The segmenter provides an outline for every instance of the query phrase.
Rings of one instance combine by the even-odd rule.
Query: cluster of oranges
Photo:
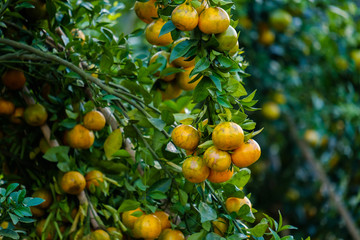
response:
[[[171,229],[171,223],[169,219],[169,214],[163,211],[159,210],[154,213],[150,214],[146,214],[141,208],[136,208],[138,209],[126,211],[122,213],[122,221],[125,226],[130,229],[134,238],[152,239],[167,240],[171,239],[184,240],[185,238],[184,234],[179,230]]]
[[[195,58],[190,56],[186,57],[180,57],[170,62],[170,53],[176,45],[186,40],[190,40],[190,37],[182,37],[174,41],[170,32],[159,36],[162,29],[167,22],[163,18],[159,18],[158,12],[158,8],[163,6],[155,4],[156,0],[152,0],[145,2],[136,2],[134,8],[137,15],[141,20],[148,24],[145,31],[146,38],[149,43],[158,46],[167,46],[171,44],[170,52],[162,50],[153,55],[150,60],[150,64],[155,62],[161,56],[166,59],[167,63],[165,68],[180,68],[184,71],[172,75],[170,70],[166,76],[160,76],[160,72],[155,73],[155,76],[168,83],[167,87],[164,91],[160,91],[164,100],[177,98],[181,94],[183,90],[188,91],[193,90],[201,80],[202,76],[199,77],[196,75],[189,77],[195,65]],[[184,3],[179,5],[172,11],[171,20],[175,27],[181,31],[192,31],[197,27],[203,34],[214,34],[219,44],[216,50],[222,52],[227,52],[233,56],[239,49],[239,45],[237,39],[237,32],[230,24],[230,18],[227,12],[223,9],[219,7],[210,7],[206,0],[199,0],[200,4],[197,8],[193,7],[190,0]]]
[[[234,171],[232,164],[240,168],[249,166],[258,160],[261,154],[260,147],[255,140],[251,139],[245,143],[244,140],[244,133],[242,129],[238,124],[231,122],[222,122],[215,127],[212,133],[212,139],[214,146],[209,147],[204,153],[203,156],[196,156],[197,154],[196,149],[200,142],[200,133],[197,129],[190,125],[178,125],[172,132],[172,140],[175,145],[193,154],[185,160],[182,166],[182,172],[187,180],[194,183],[200,183],[207,179],[214,183],[222,183],[231,179],[233,175]]]

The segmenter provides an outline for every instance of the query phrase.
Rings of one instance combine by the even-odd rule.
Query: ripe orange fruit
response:
[[[161,223],[159,219],[155,216],[151,214],[146,214],[139,217],[134,224],[133,233],[136,238],[153,239],[154,239],[158,238],[161,232]]]
[[[25,122],[31,126],[41,126],[46,123],[46,122],[48,115],[46,110],[44,106],[40,104],[32,104],[28,106],[27,106],[24,112],[24,118]]]
[[[160,92],[162,96],[162,100],[169,100],[174,99],[180,96],[182,92],[182,88],[181,90],[176,83],[177,82],[169,82],[165,90],[160,90]]]
[[[279,118],[281,113],[278,104],[277,104],[273,102],[267,102],[263,104],[262,109],[262,113],[266,118],[271,120],[275,120]]]
[[[43,219],[37,222],[35,231],[37,235],[37,236],[41,238],[43,230],[44,230],[44,226],[46,222],[46,219]],[[54,230],[56,230],[52,227],[51,222],[50,222],[47,228],[44,232],[44,233],[48,232],[48,233],[45,239],[48,240],[52,240],[54,236]]]
[[[45,189],[38,189],[33,193],[32,197],[41,198],[46,200],[39,205],[35,207],[37,207],[45,209],[49,208],[53,201],[53,198],[51,192]]]
[[[209,176],[210,170],[206,165],[206,164],[202,158],[197,156],[193,156],[188,158],[184,161],[184,162],[182,166],[182,171],[183,173],[185,178],[189,181],[193,183],[199,183],[204,181]]]
[[[243,144],[244,140],[244,134],[242,129],[238,124],[231,122],[222,122],[216,126],[212,134],[212,139],[214,144],[218,149],[226,151],[227,150],[233,150],[239,147]]]
[[[67,132],[66,137],[66,141],[69,145],[70,147],[75,148],[84,149],[88,149],[93,145],[95,138],[94,133],[83,126],[79,124],[77,124],[74,128]]]
[[[76,195],[82,192],[84,189],[86,185],[86,181],[83,175],[80,173],[76,171],[71,171],[66,173],[65,173],[61,180],[60,185],[64,192],[65,192],[72,195]]]
[[[15,110],[15,105],[11,102],[4,99],[1,99],[0,97],[0,115],[11,115]]]
[[[228,225],[227,220],[226,220],[223,218],[219,217],[219,218],[216,219],[218,220],[212,221],[212,224],[214,229],[214,233],[218,234],[219,236],[223,237],[227,231],[228,227]]]
[[[188,83],[197,77],[197,75],[195,75],[190,79],[189,77],[191,72],[194,68],[194,66],[191,67],[187,68],[186,68],[184,72],[180,72],[176,74],[176,82],[180,89],[181,88],[183,90],[190,91],[194,89],[203,77],[202,75],[199,79],[192,83]]]
[[[238,40],[235,45],[232,49],[229,50],[229,54],[230,56],[234,56],[239,50],[239,45]]]
[[[196,148],[197,147],[200,140],[200,136],[198,130],[193,127],[194,126],[188,125],[180,125],[176,127],[175,127],[172,132],[171,137],[174,144],[179,147],[188,150],[192,150]]]
[[[148,42],[153,45],[162,46],[166,46],[173,42],[173,40],[170,33],[165,34],[159,37],[160,32],[162,27],[164,26],[166,22],[163,19],[159,18],[151,23],[147,26],[145,32],[145,36]]]
[[[163,230],[171,227],[171,224],[169,218],[169,214],[163,211],[157,211],[152,215],[154,215],[159,218],[159,219],[161,223],[161,229]]]
[[[201,2],[201,5],[200,6],[196,8],[196,11],[199,13],[197,14],[201,14],[201,12],[205,9],[209,7],[207,0],[199,0],[197,1]]]
[[[207,166],[213,170],[218,171],[224,171],[228,169],[230,167],[231,163],[231,155],[228,153],[224,151],[218,149],[214,146],[210,146],[205,152],[203,158],[206,163]]]
[[[275,40],[275,35],[271,30],[267,29],[265,30],[263,30],[259,32],[259,39],[258,39],[260,43],[266,46],[268,46],[272,45]]]
[[[223,9],[219,7],[210,7],[206,9],[200,14],[198,26],[201,31],[206,34],[217,34],[226,31],[230,24],[230,18],[226,11]]]
[[[184,234],[180,231],[178,230],[166,229],[164,230],[163,230],[158,239],[161,240],[185,240],[185,238]]]
[[[179,30],[184,31],[190,31],[196,28],[197,24],[198,26],[199,18],[198,13],[195,8],[191,6],[192,5],[186,2],[182,4],[177,6],[173,11],[171,15],[171,19],[173,23]]]
[[[237,42],[238,42],[238,38],[236,30],[231,26],[229,26],[225,31],[219,34],[216,34],[215,37],[219,44],[219,45],[217,48],[217,50],[222,52],[231,50],[235,47]]]
[[[87,189],[89,190],[91,185],[94,185],[96,187],[100,186],[100,182],[102,182],[104,181],[104,177],[103,173],[97,170],[93,170],[89,172],[85,175],[86,185]]]
[[[226,200],[225,205],[226,208],[229,213],[236,212],[238,212],[243,205],[246,204],[251,208],[252,206],[250,201],[247,197],[241,198],[231,197]]]
[[[10,121],[13,123],[17,124],[21,124],[22,123],[22,119],[24,114],[24,110],[26,110],[22,107],[17,107],[13,113],[10,117]]]
[[[85,115],[83,120],[84,122],[84,127],[85,127],[90,130],[99,131],[104,128],[105,124],[106,124],[106,120],[104,116],[101,112],[94,110],[95,111],[91,111],[86,114]]]
[[[290,25],[292,21],[292,17],[287,11],[280,9],[277,10],[271,13],[270,18],[270,22],[273,27],[277,30],[279,31],[283,31]]]
[[[109,234],[105,231],[101,229],[99,229],[95,230],[95,231],[91,233],[91,239],[96,240],[110,240],[110,238]]]
[[[232,161],[236,166],[241,168],[244,167],[248,167],[259,159],[261,154],[261,150],[260,147],[256,141],[252,139],[249,140],[249,141],[243,144],[238,148],[234,150],[234,151],[231,155]]]
[[[320,142],[320,137],[317,131],[312,129],[309,129],[305,131],[304,138],[307,143],[314,147],[318,145]]]
[[[274,101],[275,102],[279,104],[285,104],[286,102],[286,98],[284,94],[280,92],[276,92],[272,95],[274,96],[272,97]]]
[[[45,214],[45,210],[35,206],[31,206],[33,207],[30,207],[30,209],[32,213],[33,216],[37,218],[43,217]]]
[[[122,213],[122,221],[125,226],[130,229],[133,229],[136,221],[139,217],[133,216],[132,214],[136,212],[140,212],[144,213],[140,208],[136,208],[138,209],[126,211]]]
[[[172,61],[173,64],[179,67],[183,67],[186,68],[190,67],[195,66],[195,59],[194,57],[191,61],[187,61],[189,58],[180,57]],[[187,37],[183,37],[175,41],[174,42],[171,48],[172,51],[176,45],[186,40],[187,40],[191,39]]]
[[[158,52],[152,56],[149,62],[149,64],[155,63],[159,56],[163,56],[166,60],[166,65],[165,70],[166,68],[175,67],[172,63],[169,63],[169,61],[170,53],[169,53],[165,51],[160,51]],[[163,76],[162,75],[161,79],[167,82],[172,81],[174,79],[175,79],[176,74],[169,74],[171,75]],[[160,76],[160,69],[159,71],[155,73],[155,76]]]
[[[228,169],[224,171],[216,171],[212,169],[210,169],[210,173],[207,179],[211,182],[214,183],[222,183],[227,181],[231,179],[233,175],[234,171],[234,170],[232,167],[231,170]]]
[[[157,11],[158,7],[154,5],[156,0],[150,0],[146,2],[142,2],[136,1],[134,7],[135,12],[139,19],[148,24],[152,22],[155,19],[153,18],[158,18],[158,14]]]
[[[10,69],[11,70],[7,70],[2,76],[2,81],[3,83],[8,89],[13,90],[18,90],[22,89],[25,84],[26,80],[26,79],[23,72],[22,71]]]

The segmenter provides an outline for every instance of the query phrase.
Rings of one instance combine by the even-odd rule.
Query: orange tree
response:
[[[250,170],[245,168],[259,159],[261,150],[254,138],[262,130],[255,130],[256,124],[246,114],[256,110],[255,90],[249,95],[244,86],[247,66],[237,43],[238,34],[234,28],[237,23],[229,18],[238,11],[231,1],[135,1],[134,9],[138,17],[149,25],[126,35],[117,21],[119,15],[128,16],[132,3],[101,1],[44,1],[40,0],[14,1],[7,0],[1,3],[0,14],[1,37],[0,42],[2,80],[0,105],[2,177],[7,183],[18,182],[34,196],[46,200],[38,206],[31,206],[32,217],[38,221],[33,225],[23,225],[14,220],[26,216],[22,211],[6,217],[2,221],[12,221],[13,229],[23,229],[21,238],[32,239],[186,239],[260,239],[279,239],[282,231],[292,229],[291,225],[283,225],[281,214],[278,222],[266,214],[256,219],[253,215],[256,211],[250,202],[251,196],[244,188],[250,178]],[[139,44],[145,39],[154,46]],[[281,239],[294,239],[290,234]],[[20,238],[8,235],[4,238]]]

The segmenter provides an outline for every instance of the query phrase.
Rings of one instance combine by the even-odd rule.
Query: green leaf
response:
[[[1,229],[0,232],[0,236],[7,237],[13,239],[20,239],[20,237],[18,233],[12,230],[8,229]]]
[[[68,119],[63,119],[65,120],[61,121],[59,125],[64,127],[68,129],[72,129],[73,128],[77,125],[77,121],[75,119],[67,118]]]
[[[113,154],[115,154],[122,146],[122,140],[123,140],[121,131],[120,129],[116,129],[107,137],[104,143],[104,149],[105,155],[109,161],[110,160],[114,158]]]
[[[217,214],[216,211],[207,204],[203,202],[202,201],[199,205],[199,209],[201,217],[201,223],[208,221],[211,221],[216,219],[217,218]]]
[[[151,124],[157,129],[160,131],[162,131],[166,125],[166,124],[163,120],[156,118],[152,118],[148,119]]]
[[[187,240],[203,240],[205,237],[207,233],[206,231],[202,229],[200,232],[192,234]]]
[[[28,217],[32,216],[32,214],[29,207],[17,207],[14,211],[15,214],[20,217]]]
[[[113,155],[112,153],[112,157],[131,157],[131,156],[128,151],[127,151],[123,149],[119,149],[121,150],[117,150]]]
[[[255,95],[256,91],[257,90],[254,91],[249,95],[245,98],[241,99],[242,102],[251,102],[253,99]]]
[[[254,131],[245,135],[244,140],[244,142],[246,142],[250,139],[251,139],[255,136],[262,132],[262,130],[265,128],[261,128],[260,130],[254,132]]]
[[[229,236],[231,237],[226,238],[229,240],[233,240],[244,239],[248,239],[247,235],[240,233],[234,233],[236,234]]]
[[[259,223],[254,227],[247,230],[254,236],[257,237],[262,237],[265,233],[268,227],[268,221],[264,218],[263,218],[260,223]]]
[[[118,213],[124,212],[126,211],[133,210],[137,209],[140,205],[140,203],[138,201],[126,199],[127,200],[124,200],[117,211],[118,211]]]
[[[226,84],[224,88],[225,88],[225,90],[229,92],[233,97],[238,98],[242,96],[248,95],[245,89],[241,83],[237,80],[233,78],[230,78]]]
[[[214,73],[208,77],[213,81],[213,82],[216,87],[219,91],[222,91],[221,78],[218,74]]]
[[[43,158],[51,162],[59,162],[60,158],[62,159],[66,159],[66,160],[70,161],[68,154],[70,149],[69,147],[65,146],[56,146],[58,147],[53,147],[47,150],[47,151],[43,156]]]
[[[36,206],[40,204],[45,201],[44,199],[40,198],[33,198],[27,197],[29,198],[25,198],[23,202],[25,206],[29,207],[34,206]]]
[[[179,189],[179,194],[180,202],[184,207],[187,203],[188,199],[188,194],[184,191],[181,189]]]
[[[161,30],[158,37],[162,37],[161,36],[170,32],[176,29],[176,27],[170,19],[169,21],[165,23],[161,29]]]
[[[280,240],[280,236],[276,233],[277,232],[272,229],[270,227],[269,229],[271,232],[274,238],[272,239],[276,240]]]
[[[206,240],[217,240],[226,239],[224,238],[223,238],[217,234],[213,232],[209,233],[208,233],[205,239]]]
[[[254,122],[245,122],[247,123],[243,123],[239,125],[245,130],[252,130],[256,127],[256,123]]]
[[[238,172],[234,174],[232,178],[226,183],[229,183],[234,184],[236,187],[241,188],[245,186],[249,180],[251,175],[251,171],[247,168],[241,168]]]
[[[171,111],[164,110],[162,111],[161,112],[161,119],[168,125],[170,125],[174,123],[175,119],[173,113],[169,112]]]
[[[205,221],[207,222],[202,223],[202,228],[209,232],[211,229],[211,222],[209,221]]]
[[[205,57],[202,58],[198,61],[196,63],[194,68],[189,76],[189,78],[191,78],[201,72],[209,68],[210,67],[210,63],[208,59]]]
[[[11,213],[9,213],[9,215],[14,225],[16,225],[19,221],[20,218],[17,216]]]
[[[171,185],[172,181],[172,179],[170,178],[163,178],[151,185],[150,189],[149,187],[149,192],[154,191],[160,191],[164,193],[165,193],[170,190]]]
[[[205,142],[198,146],[198,148],[204,148],[205,149],[210,147],[214,145],[212,140],[209,140]]]
[[[6,190],[5,196],[7,196],[11,194],[19,185],[18,183],[13,183],[9,185]]]
[[[165,199],[167,198],[167,195],[164,193],[160,191],[152,191],[154,192],[150,192],[150,194],[149,194],[151,198],[158,200]]]
[[[223,67],[228,68],[232,67],[234,64],[234,62],[229,58],[223,55],[219,55],[218,57],[217,55],[217,59]]]
[[[228,102],[227,96],[217,96],[217,99],[218,103],[224,107],[229,108],[233,108],[233,107],[229,101]]]
[[[209,92],[208,90],[214,87],[213,82],[208,77],[204,77],[198,84],[194,90],[193,94],[193,98],[195,102],[200,102],[207,98],[209,96]]]
[[[189,51],[191,47],[196,45],[197,43],[197,41],[191,40],[184,40],[176,45],[172,50],[170,56],[169,62],[171,62],[178,58],[183,56]]]

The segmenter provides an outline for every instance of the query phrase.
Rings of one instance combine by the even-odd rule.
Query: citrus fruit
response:
[[[205,152],[203,158],[206,163],[207,166],[212,169],[216,171],[224,171],[228,169],[230,167],[231,163],[231,155],[228,153],[224,151],[218,149],[214,146],[210,146]]]
[[[136,1],[134,7],[135,12],[139,19],[148,24],[152,22],[155,19],[153,18],[158,18],[157,8],[155,5],[155,1],[157,0],[150,0],[146,2],[142,2]]]
[[[51,192],[45,189],[39,189],[35,191],[32,196],[33,197],[44,199],[45,201],[43,202],[39,205],[37,207],[45,209],[49,208],[53,201],[53,198]]]
[[[70,32],[74,39],[78,39],[82,40],[81,43],[81,45],[83,45],[86,39],[86,37],[84,33],[79,29],[75,28],[70,31],[72,32]]]
[[[167,33],[159,37],[160,32],[162,27],[164,26],[166,22],[162,19],[161,18],[154,21],[147,26],[145,30],[145,36],[148,42],[153,45],[162,46],[166,46],[173,42],[173,40],[171,36],[171,33]]]
[[[65,173],[61,180],[60,185],[64,192],[65,192],[72,195],[76,195],[82,192],[84,189],[86,185],[86,181],[83,175],[80,173],[76,171],[71,171],[66,173]]]
[[[235,46],[238,41],[238,38],[236,30],[231,26],[230,26],[223,32],[215,35],[216,40],[218,41],[219,45],[217,48],[217,50],[222,52],[226,51],[230,51]]]
[[[18,70],[16,70],[10,69],[12,70],[7,70],[2,76],[2,81],[3,83],[8,89],[13,90],[18,90],[22,89],[25,84],[26,80],[26,79],[23,72]]]
[[[262,113],[264,116],[265,117],[270,120],[275,120],[279,118],[281,113],[278,104],[275,103],[270,101],[263,104],[262,109]]]
[[[163,230],[171,227],[171,224],[169,218],[169,214],[163,211],[156,211],[156,212],[152,214],[155,215],[160,220],[161,224],[161,229]]]
[[[147,214],[140,216],[136,221],[134,225],[133,232],[134,236],[136,236],[136,238],[153,239],[154,239],[158,238],[161,232],[161,223],[159,219],[155,216],[150,214]]]
[[[241,198],[231,197],[226,200],[225,205],[226,208],[229,213],[236,212],[238,212],[243,205],[246,204],[251,208],[252,206],[250,201],[247,197]]]
[[[226,11],[223,9],[219,7],[209,7],[202,11],[199,17],[199,22],[198,24],[199,28],[203,33],[208,34],[217,34],[226,31],[230,24],[230,18]]]
[[[259,159],[261,154],[261,150],[260,147],[256,141],[252,139],[249,140],[249,141],[243,144],[238,148],[234,150],[234,151],[231,155],[232,161],[236,166],[241,168],[244,167],[248,167]]]
[[[170,229],[167,229],[163,230],[158,239],[161,240],[185,240],[185,236],[184,235],[181,231],[177,230]]]
[[[10,117],[10,121],[13,123],[17,124],[21,124],[22,123],[22,119],[24,114],[24,111],[25,109],[21,107],[17,107],[17,109],[16,107],[13,113]]]
[[[122,221],[125,226],[130,229],[133,229],[136,221],[139,217],[137,217],[133,215],[132,214],[136,212],[143,212],[140,208],[136,208],[138,209],[126,211],[122,213]]]
[[[11,102],[4,99],[1,99],[0,97],[0,115],[11,115],[15,110],[15,105]]]
[[[212,134],[212,139],[215,146],[216,147],[221,150],[233,150],[239,147],[243,144],[244,138],[244,133],[242,129],[238,124],[231,122],[222,122],[216,126]]]
[[[260,31],[259,34],[259,39],[258,39],[260,43],[266,46],[268,46],[272,45],[275,40],[275,35],[271,30],[267,29],[266,30]]]
[[[274,28],[275,29],[279,31],[283,31],[291,24],[292,20],[292,16],[286,11],[282,9],[279,9],[271,13],[270,18],[270,22],[271,24]]]
[[[193,77],[189,78],[191,72],[194,68],[196,66],[193,66],[191,67],[183,69],[185,70],[184,72],[180,72],[176,74],[176,82],[180,89],[188,91],[195,89],[195,88],[202,78],[204,76],[202,76],[194,82],[192,83],[188,83],[197,77],[199,75],[194,75]]]
[[[251,29],[253,24],[251,19],[247,16],[243,16],[238,19],[238,24],[244,28],[248,30]]]
[[[182,171],[183,173],[185,178],[189,181],[193,183],[199,183],[204,181],[209,176],[210,170],[206,165],[206,164],[202,158],[197,156],[193,156],[188,158],[184,161],[184,162],[182,166]]]
[[[230,56],[234,56],[239,50],[239,45],[238,40],[235,45],[232,49],[229,50],[229,54]]]
[[[40,104],[32,104],[27,107],[26,108],[23,115],[26,123],[31,126],[41,126],[46,123],[46,122],[48,115],[46,110],[44,106]]]
[[[44,230],[45,222],[46,224],[46,219],[42,219],[36,223],[36,227],[35,231],[37,235],[37,236],[41,238],[43,231],[48,235],[44,238],[41,239],[52,240],[54,236],[54,229],[51,224],[51,221],[48,226],[46,230]]]
[[[342,71],[344,71],[348,69],[348,62],[346,58],[340,56],[336,56],[334,62],[335,60],[335,64],[338,69]]]
[[[175,127],[172,132],[171,137],[174,144],[179,147],[188,150],[192,150],[196,148],[197,147],[200,140],[200,136],[198,130],[193,127],[194,126],[188,125],[180,125],[176,127]]]
[[[98,229],[94,231],[91,234],[91,239],[94,240],[110,240],[110,238],[109,234],[105,231],[101,229]]]
[[[223,218],[219,217],[219,218],[216,219],[218,220],[212,221],[212,224],[214,229],[214,233],[218,234],[218,235],[223,237],[227,231],[228,227],[228,225],[227,220],[226,220]]]
[[[89,149],[93,144],[95,139],[94,134],[94,133],[83,126],[79,124],[77,124],[74,128],[67,132],[66,137],[66,142],[68,143],[70,147],[74,148],[85,149]]]
[[[48,151],[47,150],[51,148],[51,147],[48,142],[45,138],[41,138],[40,142],[39,143],[39,147],[41,152],[44,154]]]
[[[210,173],[207,179],[211,182],[214,183],[222,183],[227,181],[231,179],[233,175],[234,171],[234,170],[232,167],[231,170],[228,169],[224,171],[218,171],[211,169],[210,168]]]
[[[44,216],[46,212],[45,211],[44,209],[34,206],[30,207],[31,212],[33,216],[39,218]]]
[[[180,57],[172,61],[173,64],[178,67],[182,67],[187,68],[193,66],[195,66],[195,58],[191,59],[193,60],[188,61],[189,59],[189,57],[185,58],[186,57]],[[175,41],[174,42],[171,48],[171,50],[173,50],[175,46],[182,42],[186,40],[187,40],[191,39],[187,37],[183,37]]]
[[[205,9],[209,7],[209,5],[207,1],[208,0],[199,0],[197,1],[201,2],[201,5],[200,6],[196,8],[196,11],[199,13],[197,14],[201,14],[201,12]]]
[[[284,94],[280,92],[276,92],[273,94],[273,98],[274,102],[278,103],[279,104],[285,104],[286,102],[286,98]]]
[[[104,181],[104,177],[103,173],[97,170],[93,170],[89,172],[85,175],[86,185],[87,189],[89,190],[91,185],[94,185],[96,187],[100,186],[100,182],[102,182]]]
[[[180,96],[182,92],[182,88],[181,90],[176,83],[177,82],[169,82],[165,90],[164,91],[160,90],[162,96],[162,100],[169,100],[174,99]]]
[[[186,2],[184,3],[179,5],[173,10],[171,15],[171,19],[173,23],[176,27],[177,28],[182,31],[190,31],[194,29],[198,25],[199,19],[198,13],[195,8],[191,6],[192,5]]]
[[[166,60],[166,64],[165,68],[176,67],[171,63],[170,65],[169,61],[170,53],[169,53],[165,51],[160,51],[158,52],[152,56],[149,62],[149,64],[155,63],[157,59],[161,56],[165,58]],[[171,81],[176,78],[175,77],[176,74],[169,74],[171,75],[162,76],[161,79],[167,82]],[[157,76],[160,76],[160,70],[153,75]],[[163,70],[163,68],[159,68],[162,70]]]
[[[99,131],[104,128],[105,124],[106,124],[106,120],[104,116],[101,112],[94,110],[95,111],[91,111],[85,114],[83,121],[84,121],[84,127],[85,127],[90,130]]]
[[[317,131],[312,129],[309,129],[305,131],[304,138],[307,143],[314,147],[318,145],[320,142],[320,137]]]
[[[0,225],[1,228],[3,229],[7,229],[9,226],[9,222],[5,221],[3,221]]]
[[[359,69],[360,67],[360,49],[354,49],[356,50],[352,50],[350,53],[350,56],[353,61],[354,61],[355,65],[355,67]]]

